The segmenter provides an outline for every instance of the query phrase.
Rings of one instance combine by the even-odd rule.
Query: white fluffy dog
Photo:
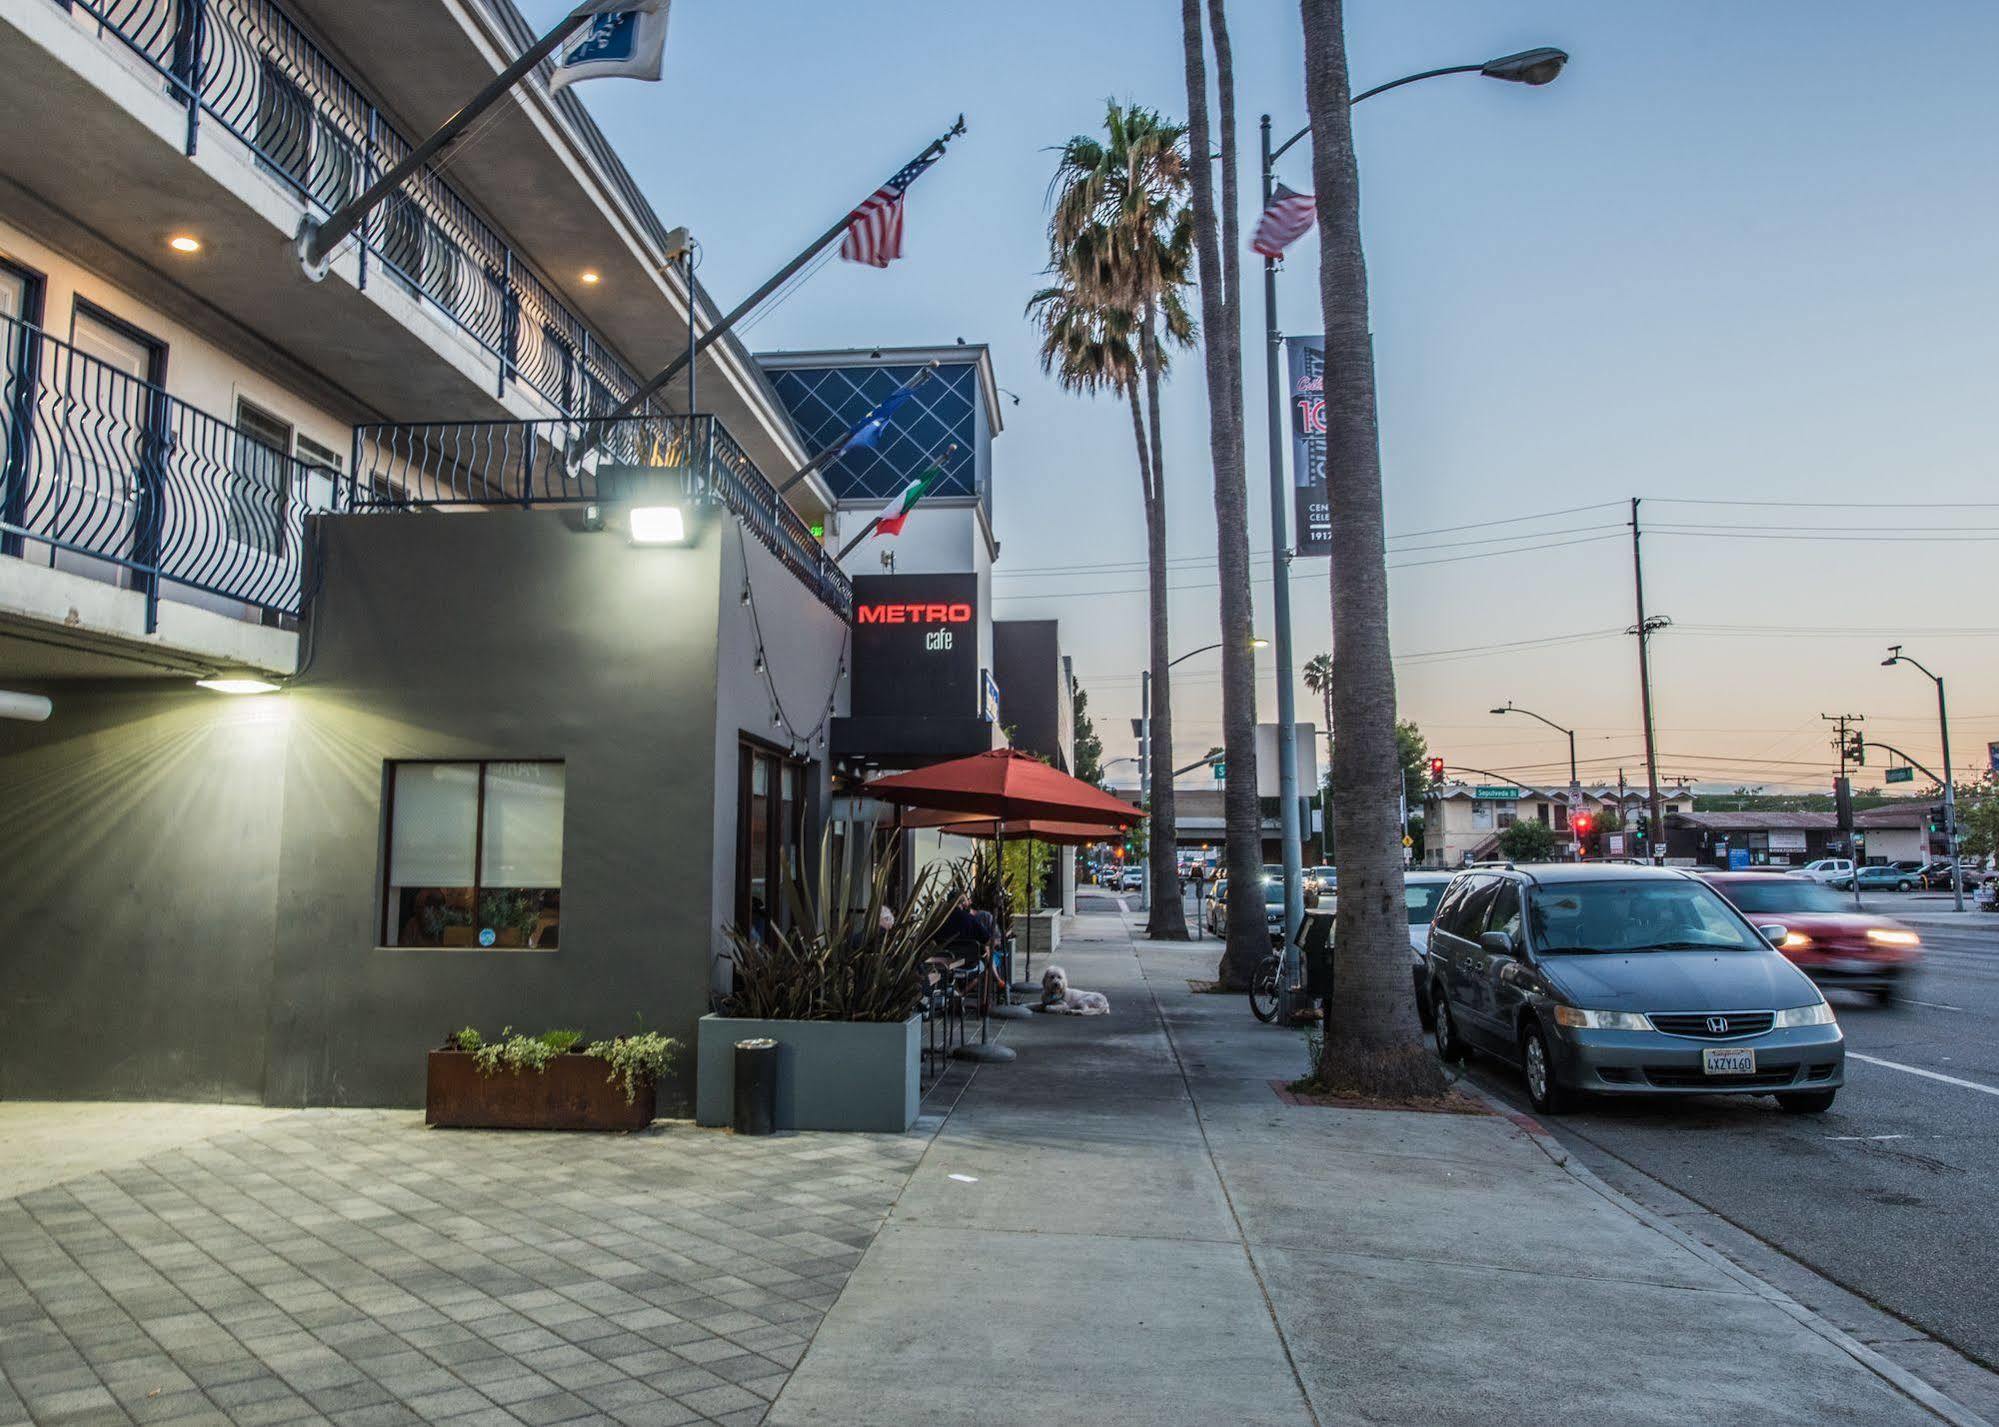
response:
[[[1073,989],[1069,985],[1066,972],[1058,966],[1049,966],[1044,971],[1042,978],[1042,999],[1037,1009],[1046,1013],[1076,1015],[1108,1015],[1111,1009],[1107,997],[1100,993]]]

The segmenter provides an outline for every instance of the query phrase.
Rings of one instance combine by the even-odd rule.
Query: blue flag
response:
[[[594,78],[624,77],[655,81],[661,77],[669,0],[599,0],[585,24],[560,50],[548,87],[553,94],[570,84]]]
[[[854,449],[872,449],[895,414],[912,397],[914,386],[906,386],[899,389],[875,407],[863,421],[850,433],[837,454],[843,455]]]

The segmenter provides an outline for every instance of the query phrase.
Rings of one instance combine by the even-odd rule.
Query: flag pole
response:
[[[490,107],[547,58],[588,19],[602,9],[602,0],[584,0],[448,119],[441,126],[360,195],[318,223],[307,217],[297,238],[297,252],[308,277],[316,282],[325,276],[333,250],[361,224],[369,212],[457,138]]]
[[[852,208],[727,314],[720,323],[706,331],[684,352],[653,376],[625,402],[594,424],[600,435],[612,422],[628,417],[683,370],[697,355],[734,328],[735,324],[845,231],[854,217]],[[942,154],[949,142],[966,131],[962,113],[951,129],[923,149],[911,164]],[[590,436],[572,459],[578,461],[598,445],[599,436]]]
[[[860,424],[851,429],[839,443],[820,452],[794,471],[778,488],[778,494],[782,495],[846,451],[859,433],[874,417],[874,413],[882,405],[898,396],[913,392],[934,376],[940,365],[939,359],[932,359],[919,373],[876,406]]]
[[[835,564],[845,559],[847,555],[876,530],[883,517],[878,513],[838,552],[834,559]],[[956,445],[954,441],[945,447],[942,456],[938,458],[935,447],[926,459],[927,465],[935,465],[942,475],[942,464],[956,452]]]

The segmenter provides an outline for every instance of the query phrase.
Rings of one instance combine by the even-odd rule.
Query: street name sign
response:
[[[1914,780],[1914,767],[1892,767],[1886,770],[1883,780],[1888,783],[1908,783]]]

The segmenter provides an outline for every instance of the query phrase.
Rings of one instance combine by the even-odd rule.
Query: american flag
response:
[[[1281,257],[1287,247],[1312,227],[1316,216],[1315,199],[1312,194],[1301,194],[1279,183],[1276,188],[1271,201],[1262,214],[1254,232],[1251,245],[1254,252],[1268,258]]]
[[[908,187],[942,154],[939,146],[935,151],[912,161],[875,192],[851,214],[840,251],[844,260],[883,268],[902,255],[904,196]]]

